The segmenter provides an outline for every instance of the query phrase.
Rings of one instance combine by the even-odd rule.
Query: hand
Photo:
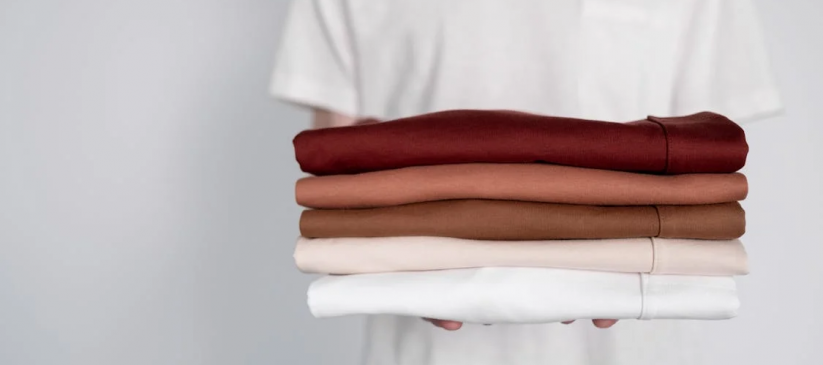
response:
[[[431,323],[435,326],[444,329],[448,331],[454,331],[458,330],[462,327],[463,323],[458,321],[442,320],[425,318],[423,319]],[[610,319],[594,319],[592,321],[595,327],[603,329],[609,328],[616,324],[618,320]],[[567,321],[561,323],[565,324],[570,324],[575,321]]]
[[[616,324],[619,321],[615,319],[593,319],[592,322],[594,326],[598,328],[605,329],[609,328]],[[574,322],[574,320],[570,321],[561,322],[561,323],[566,324],[570,324]]]

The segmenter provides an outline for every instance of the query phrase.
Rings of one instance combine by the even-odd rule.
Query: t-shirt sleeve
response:
[[[287,16],[281,40],[278,49],[270,89],[272,95],[283,100],[308,107],[323,109],[350,116],[358,116],[358,103],[354,77],[354,61],[348,26],[342,1],[304,0],[293,0]]]
[[[775,85],[758,15],[752,0],[703,0],[700,4],[685,35],[686,40],[676,82],[673,107],[677,116],[707,110],[721,113],[738,122],[744,122],[769,117],[781,112],[783,107],[778,91]]]

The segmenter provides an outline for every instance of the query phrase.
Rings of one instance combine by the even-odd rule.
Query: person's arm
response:
[[[357,123],[357,119],[353,117],[318,108],[313,109],[312,129],[329,128],[329,127],[353,125]]]

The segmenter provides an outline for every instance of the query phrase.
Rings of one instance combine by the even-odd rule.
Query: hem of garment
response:
[[[665,162],[664,168],[662,169],[661,173],[669,173],[670,159],[671,140],[667,129],[665,125],[652,116],[647,116],[647,120],[657,125],[662,129],[663,133],[666,143],[666,155],[664,160]]]
[[[640,313],[638,317],[639,320],[647,320],[652,319],[650,312],[650,305],[648,296],[649,286],[649,274],[643,273],[639,273],[640,290],[641,308]]]
[[[662,270],[660,267],[660,259],[662,255],[661,249],[663,245],[657,241],[654,237],[650,237],[651,244],[652,250],[652,264],[651,268],[649,272],[651,274],[658,274]]]

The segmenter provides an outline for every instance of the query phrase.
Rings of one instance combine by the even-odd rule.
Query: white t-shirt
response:
[[[295,0],[288,15],[273,77],[272,93],[279,98],[352,116],[390,119],[446,109],[511,109],[542,114],[619,121],[637,120],[648,115],[682,115],[704,110],[717,111],[739,122],[770,116],[782,108],[773,82],[756,12],[750,0]],[[465,326],[459,332],[447,332],[417,318],[384,316],[369,318],[365,365],[615,364],[700,364],[700,323],[687,321],[622,321],[610,330],[598,330],[589,323],[534,325]]]

